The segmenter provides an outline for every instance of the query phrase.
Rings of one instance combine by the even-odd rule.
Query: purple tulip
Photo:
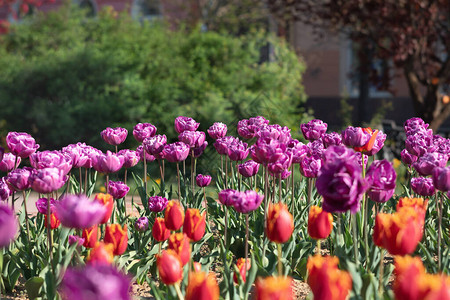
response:
[[[155,160],[156,159],[155,156],[152,155],[146,151],[145,150],[145,148],[143,145],[139,145],[136,150],[136,153],[139,157],[141,162],[142,161],[144,160],[144,150],[145,152],[145,160],[148,162],[151,162]]]
[[[218,195],[218,200],[219,198],[220,203],[226,206],[233,206],[233,202],[235,197],[235,194],[238,193],[238,192],[232,189],[227,189],[220,191]]]
[[[206,136],[204,132],[200,131],[190,131],[186,130],[179,134],[178,139],[182,142],[189,146],[191,148],[197,148],[201,146],[205,141]]]
[[[98,155],[97,158],[96,162],[93,166],[96,171],[101,173],[105,173],[107,174],[116,172],[122,168],[124,162],[124,158],[120,155],[116,155],[116,154],[108,150],[105,154]]]
[[[323,134],[321,138],[326,149],[327,148],[331,146],[338,146],[342,145],[342,135],[336,132],[332,132],[328,134],[327,133]]]
[[[36,207],[39,213],[46,215],[48,212],[48,198],[39,198],[36,202]],[[55,203],[56,203],[55,199],[51,198],[50,199],[50,212],[53,213],[55,212]]]
[[[323,210],[330,212],[345,212],[349,210],[353,213],[356,213],[360,208],[360,201],[368,186],[367,182],[363,179],[361,174],[362,170],[358,163],[353,160],[346,159],[329,164],[329,163],[323,165],[316,182],[316,187],[319,194],[323,196]]]
[[[149,197],[148,202],[148,203],[150,211],[155,212],[160,212],[164,210],[167,207],[168,203],[168,199],[164,198],[166,197],[156,196]]]
[[[386,160],[375,160],[367,170],[366,179],[370,187],[369,186],[368,194],[371,199],[376,202],[383,203],[389,200],[392,196],[395,190],[396,182],[396,173],[391,163]]]
[[[411,118],[406,121],[405,120],[404,127],[405,131],[408,135],[413,134],[418,131],[426,130],[428,128],[429,124],[425,123],[421,118],[415,117],[413,118]]]
[[[436,148],[435,151],[439,153],[447,155],[447,156],[450,155],[450,140],[440,137],[440,139],[435,144]],[[434,138],[433,141],[435,141]]]
[[[303,158],[303,159],[300,164],[300,171],[303,176],[310,178],[317,178],[319,174],[319,170],[321,169],[322,165],[322,160],[317,156],[312,156],[308,155]]]
[[[449,158],[445,155],[438,153],[434,152],[436,153],[426,153],[421,157],[419,158],[417,162],[413,163],[413,166],[420,175],[424,176],[431,175],[435,167],[445,167],[448,159]]]
[[[238,168],[238,172],[243,176],[248,178],[249,177],[255,176],[258,173],[260,164],[252,160],[249,160],[240,165],[239,163]]]
[[[211,182],[212,177],[208,175],[197,174],[196,179],[197,186],[201,187],[205,187],[209,185]]]
[[[0,163],[0,170],[4,172],[8,172],[19,166],[21,161],[21,158],[17,156],[17,162],[16,166],[14,165],[16,161],[16,157],[14,154],[10,153],[5,153],[1,162]]]
[[[437,189],[444,192],[450,191],[450,167],[435,167],[432,173],[432,178],[434,186]]]
[[[182,142],[176,142],[174,143],[165,145],[164,150],[163,149],[165,159],[170,162],[179,162],[184,160],[188,157],[190,149],[189,146]]]
[[[413,191],[417,194],[421,196],[427,197],[431,196],[435,194],[435,189],[433,184],[433,180],[432,178],[424,177],[417,177],[411,179],[411,186]]]
[[[321,139],[316,139],[318,140],[315,140],[306,144],[307,148],[307,155],[312,156],[316,156],[321,157],[323,152],[325,149],[324,145]]]
[[[345,145],[352,148],[357,147],[361,147],[365,145],[369,140],[370,139],[370,135],[365,133],[361,127],[355,127],[349,126],[343,131],[342,132],[342,140]]]
[[[101,134],[102,139],[107,143],[111,145],[116,146],[123,143],[126,140],[128,133],[127,129],[119,127],[115,128],[108,127],[102,131]]]
[[[228,155],[231,161],[241,161],[246,159],[249,153],[249,149],[247,148],[248,144],[244,142],[240,141],[236,142],[229,145],[229,150]]]
[[[376,136],[375,141],[373,147],[370,151],[365,151],[364,153],[369,156],[372,156],[379,152],[384,145],[387,135],[382,132],[383,131],[378,131],[378,133]]]
[[[15,237],[18,231],[18,222],[13,212],[10,207],[6,205],[0,204],[0,248],[7,247]]]
[[[283,127],[277,124],[273,124],[275,125],[268,125],[264,126],[257,132],[255,136],[258,138],[273,139],[286,144],[292,139],[291,135],[290,130],[287,126]]]
[[[416,133],[416,134],[408,136],[405,142],[405,147],[408,152],[413,155],[420,157],[427,153],[432,143],[432,136],[427,134],[420,133]]]
[[[402,162],[409,166],[411,165],[418,160],[418,157],[409,153],[406,149],[403,149],[401,152],[401,158]]]
[[[129,191],[130,189],[124,182],[120,181],[111,181],[110,179],[109,184],[108,191],[111,196],[115,199],[120,199],[125,197]]]
[[[0,181],[0,199],[3,201],[7,200],[12,193],[11,189],[10,188],[6,182],[6,177],[2,177]]]
[[[250,151],[252,159],[258,163],[262,164],[266,166],[270,163],[274,163],[284,156],[287,147],[286,144],[281,143],[276,140],[268,139],[258,139],[256,143],[254,144],[254,148]]]
[[[139,123],[134,126],[133,133],[133,135],[136,140],[141,143],[146,139],[144,138],[149,138],[155,136],[157,130],[155,126],[149,123]]]
[[[292,153],[292,164],[300,163],[301,161],[306,155],[308,151],[308,147],[302,143],[295,139],[291,139],[287,144],[287,146],[286,151]]]
[[[189,117],[179,116],[174,120],[175,129],[179,134],[185,131],[196,131],[200,124],[193,119]]]
[[[147,138],[143,141],[143,145],[146,151],[157,158],[160,159],[158,156],[164,149],[164,147],[167,143],[167,139],[166,135],[156,135],[153,137]]]
[[[319,139],[327,130],[327,123],[324,123],[322,120],[314,119],[306,123],[300,125],[301,129],[303,135],[307,140],[312,141]]]
[[[34,169],[27,167],[23,167],[25,168],[18,168],[8,173],[8,174],[5,179],[10,188],[16,191],[21,191],[30,188],[30,175],[32,174],[33,170]]]
[[[147,217],[143,216],[136,220],[135,225],[135,229],[139,232],[145,232],[149,227],[149,221]]]
[[[269,175],[270,175],[276,178],[277,179],[279,179],[281,173],[281,178],[283,180],[284,180],[288,178],[288,177],[293,173],[287,170],[283,170],[282,172],[278,174],[271,173],[269,170]]]
[[[80,168],[84,166],[87,162],[90,159],[85,150],[87,144],[79,142],[76,144],[71,144],[63,148],[62,147],[62,152],[70,156],[72,160],[72,167],[75,168]]]
[[[376,202],[379,203],[384,203],[391,199],[395,191],[395,187],[394,189],[387,190],[377,189],[372,189],[367,191],[367,195],[369,196],[371,200]]]
[[[66,176],[71,170],[73,161],[71,156],[62,152],[58,151],[50,151],[46,150],[41,152],[36,152],[30,155],[29,160],[30,158],[30,163],[33,167],[37,169],[50,168],[58,168]]]
[[[233,208],[240,213],[246,214],[255,210],[259,207],[264,197],[263,195],[259,194],[255,191],[249,190],[250,191],[241,192],[237,192],[233,194]]]
[[[27,133],[21,132],[10,132],[7,134],[6,141],[7,145],[11,153],[22,158],[27,158],[39,148],[39,144],[36,144],[35,140],[32,136]]]
[[[227,128],[226,124],[220,122],[217,122],[212,125],[212,127],[211,125],[207,131],[209,135],[211,138],[216,140],[216,139],[225,137],[227,132]]]
[[[88,157],[87,158],[84,165],[82,165],[82,167],[87,168],[91,168],[95,165],[97,161],[97,157],[100,155],[103,155],[103,153],[99,150],[91,146],[87,145],[83,148],[83,150],[84,154]]]
[[[124,161],[123,166],[123,168],[129,168],[133,167],[139,162],[140,158],[137,152],[133,150],[125,149],[118,151],[118,155],[123,157]]]
[[[4,148],[0,146],[0,163],[2,161],[5,153],[5,149]]]
[[[288,152],[287,152],[283,154],[283,155],[280,159],[273,163],[270,163],[266,166],[268,166],[268,171],[273,174],[279,174],[283,172],[289,168],[292,162],[292,154]]]
[[[356,160],[356,156],[360,156],[353,149],[345,147],[346,146],[329,146],[322,154],[322,159],[324,164],[329,164],[338,162],[342,160],[352,159]]]
[[[73,235],[69,235],[68,237],[68,241],[69,245],[77,244],[77,247],[81,247],[84,244],[85,240],[85,239],[79,236]]]
[[[82,229],[86,229],[98,224],[102,219],[105,213],[106,209],[100,202],[92,201],[84,195],[75,195],[65,194],[60,200],[55,203],[55,213],[57,217],[61,222],[62,225],[69,228]]]
[[[43,194],[47,194],[56,191],[64,185],[68,178],[68,176],[64,175],[59,169],[55,168],[46,168],[42,169],[36,170],[30,175],[29,180],[31,184],[31,188],[37,192]]]
[[[131,300],[132,298],[130,294],[131,286],[131,279],[117,270],[113,265],[103,264],[94,264],[92,265],[87,265],[81,269],[70,268],[66,271],[60,287],[60,292],[64,300],[74,299],[81,300],[98,300],[102,299],[127,300]]]
[[[193,153],[193,156],[196,158],[200,157],[202,155],[208,144],[208,142],[206,141],[199,147],[197,147],[192,149]]]
[[[213,145],[218,153],[218,154],[223,155],[229,155],[229,148],[231,144],[239,142],[239,139],[236,138],[231,136],[225,136],[227,137],[219,138],[217,139]]]
[[[259,130],[260,130],[267,125],[270,121],[261,116],[259,116],[257,117],[253,117],[247,120],[247,119],[240,120],[238,123],[237,128],[238,133],[242,138],[246,139],[250,139],[254,137],[255,137]]]

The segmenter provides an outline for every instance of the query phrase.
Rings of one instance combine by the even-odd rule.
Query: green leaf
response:
[[[33,277],[31,278],[25,282],[25,288],[27,291],[28,297],[32,300],[37,299],[35,298],[39,297],[39,292],[44,283],[44,279],[40,277]]]

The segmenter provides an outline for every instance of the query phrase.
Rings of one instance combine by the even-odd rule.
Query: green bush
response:
[[[277,123],[296,129],[301,121],[308,117],[301,108],[306,98],[301,83],[304,66],[286,44],[261,32],[237,38],[212,32],[190,31],[173,31],[163,23],[140,23],[125,15],[117,15],[109,10],[102,11],[96,18],[86,18],[82,13],[67,5],[57,11],[33,16],[24,22],[13,27],[10,33],[0,37],[0,129],[3,135],[9,130],[30,132],[44,148],[58,148],[72,142],[84,141],[94,146],[105,147],[98,133],[108,126],[121,126],[131,130],[137,122],[151,122],[171,139],[176,137],[173,127],[173,119],[179,115],[191,116],[201,122],[204,131],[216,120],[230,124],[242,118],[260,114]],[[273,59],[269,62],[260,62],[261,48],[269,43],[273,46]],[[133,146],[133,139],[128,139],[128,146]]]

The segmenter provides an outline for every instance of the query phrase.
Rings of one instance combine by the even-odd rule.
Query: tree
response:
[[[370,70],[369,79],[382,89],[388,90],[392,88],[391,84],[394,73],[393,67],[401,70],[408,84],[410,94],[417,115],[423,118],[435,131],[450,115],[450,104],[447,97],[450,80],[450,56],[448,55],[450,46],[450,0],[325,0],[321,1],[309,0],[268,0],[270,10],[281,20],[298,20],[313,25],[317,28],[325,28],[345,33],[350,39],[360,45],[359,56],[362,68],[367,67],[367,62],[373,59],[380,59],[387,62],[383,70]]]

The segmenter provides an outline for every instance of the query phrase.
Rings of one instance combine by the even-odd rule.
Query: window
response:
[[[148,19],[159,18],[161,15],[161,4],[159,0],[134,0],[133,3],[131,13],[133,18],[144,19]]]

